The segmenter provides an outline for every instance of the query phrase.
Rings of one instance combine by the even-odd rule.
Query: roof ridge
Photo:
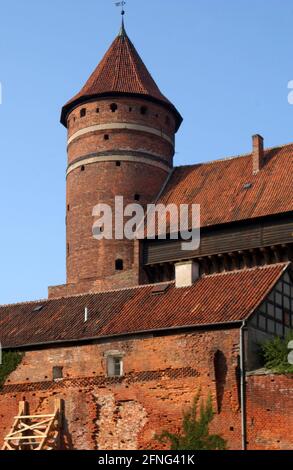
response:
[[[166,281],[158,283],[146,284],[121,288],[112,289],[99,291],[95,292],[90,292],[71,295],[57,297],[37,300],[20,302],[5,304],[0,304],[0,309],[3,308],[21,305],[29,305],[44,302],[50,302],[55,300],[59,300],[72,298],[76,298],[101,294],[117,292],[122,292],[130,290],[134,290],[161,285],[172,284],[175,282],[173,281]]]
[[[56,297],[52,298],[34,300],[0,305],[0,309],[15,306],[26,305],[30,305],[54,301],[57,300],[77,298],[88,296],[92,296],[109,293],[130,291],[131,290],[137,290],[146,288],[153,287],[160,285],[172,285],[176,281],[167,281],[163,282],[133,286],[122,288],[113,289],[94,292],[82,293],[73,295]],[[224,276],[231,275],[246,271],[265,270],[272,269],[278,267],[284,267],[284,271],[291,263],[290,261],[287,262],[282,262],[269,265],[257,266],[230,271],[221,272],[203,276],[202,278],[208,278],[220,276]]]
[[[278,267],[283,267],[285,271],[286,269],[291,263],[290,261],[286,262],[281,262],[268,265],[258,266],[256,266],[245,268],[230,271],[226,271],[219,273],[215,273],[203,276],[206,277],[212,277],[230,275],[246,271],[250,271],[265,270],[272,269]]]
[[[245,153],[232,156],[222,157],[207,161],[199,162],[193,164],[181,165],[176,166],[175,169],[180,168],[194,167],[200,165],[207,165],[220,162],[223,162],[235,159],[248,157],[252,155],[252,152],[249,152]],[[293,146],[293,142],[288,142],[290,143],[275,146],[271,147],[268,147],[264,148],[264,152],[273,151],[271,150],[280,149],[287,147]]]

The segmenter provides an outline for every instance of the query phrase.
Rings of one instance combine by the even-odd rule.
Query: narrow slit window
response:
[[[86,116],[86,108],[82,108],[80,111],[80,117],[82,118]]]
[[[85,171],[85,167],[83,164],[81,167],[81,172],[84,172]]]

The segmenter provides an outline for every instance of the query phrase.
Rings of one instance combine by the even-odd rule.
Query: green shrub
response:
[[[221,436],[214,434],[209,434],[209,426],[213,419],[214,415],[211,398],[210,395],[206,403],[207,404],[201,403],[200,407],[199,416],[197,416],[198,412],[198,407],[200,396],[200,391],[195,398],[192,407],[183,414],[182,433],[174,434],[165,431],[156,437],[157,440],[163,444],[170,443],[170,450],[222,450],[226,449],[226,441]]]
[[[1,388],[9,375],[15,370],[22,360],[24,353],[23,353],[16,351],[3,351],[2,354],[2,364],[0,364],[0,388]]]
[[[262,357],[263,357],[265,367],[277,373],[293,373],[293,365],[288,364],[288,353],[289,355],[288,345],[289,341],[293,340],[293,330],[285,337],[287,338],[283,339],[276,337],[263,343],[261,346]]]

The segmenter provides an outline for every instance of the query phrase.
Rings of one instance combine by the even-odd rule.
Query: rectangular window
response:
[[[123,376],[123,360],[121,356],[109,356],[107,360],[107,375],[110,377],[119,377]]]
[[[58,366],[54,366],[56,367],[53,367],[53,380],[61,380],[63,377],[63,367]]]

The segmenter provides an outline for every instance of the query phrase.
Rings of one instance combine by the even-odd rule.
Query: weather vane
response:
[[[116,7],[121,7],[121,15],[124,16],[125,14],[124,6],[126,5],[126,1],[122,1],[118,2],[115,2]]]

